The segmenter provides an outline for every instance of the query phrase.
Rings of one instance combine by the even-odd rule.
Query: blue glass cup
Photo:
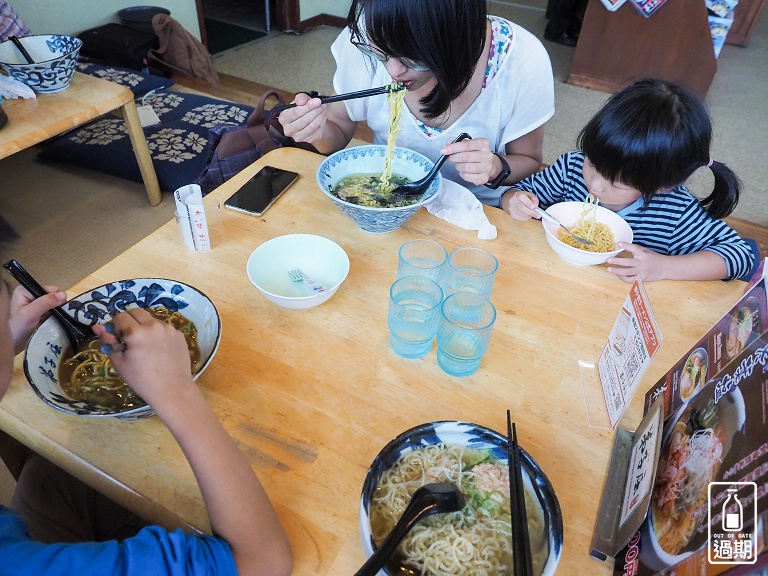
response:
[[[390,331],[390,345],[397,354],[405,358],[419,358],[430,352],[440,318],[440,310],[443,299],[442,289],[434,280],[420,276],[407,276],[398,280],[391,286],[388,319],[388,324]]]
[[[485,298],[477,294],[459,292],[448,296],[444,301],[441,308],[441,317],[436,336],[438,348],[437,359],[439,366],[448,374],[454,376],[467,376],[476,372],[489,346],[492,329],[496,316],[495,307]]]
[[[456,249],[449,255],[443,280],[441,284],[446,296],[460,292],[478,294],[490,300],[496,273],[498,269],[498,261],[494,255],[483,249],[471,247],[462,247]]]
[[[447,257],[447,252],[443,246],[433,240],[425,239],[416,239],[404,243],[400,248],[398,254],[398,262],[397,279],[407,276],[424,276],[440,284]]]

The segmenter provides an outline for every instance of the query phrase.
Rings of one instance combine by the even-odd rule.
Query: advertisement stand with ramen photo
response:
[[[621,421],[624,428],[635,430],[636,426],[629,413],[622,419],[641,380],[663,340],[646,292],[641,280],[635,280],[596,364],[584,361],[580,362],[580,373],[590,426],[616,428]]]
[[[758,566],[768,565],[765,531],[768,520],[768,338],[764,318],[768,305],[764,278],[748,290],[736,305],[679,362],[646,396],[646,406],[664,406],[666,415],[661,440],[661,447],[648,513],[640,528],[616,557],[614,575],[634,574],[638,576],[748,574]],[[746,338],[742,332],[743,344],[728,362],[728,337],[731,326],[747,316],[745,308],[749,309],[755,328]]]
[[[768,331],[768,299],[765,279],[761,279],[747,290],[740,300],[704,335],[656,385],[646,394],[645,401],[646,411],[658,396],[664,395],[666,417],[672,415],[691,399],[706,383],[734,361],[737,356],[752,342]]]

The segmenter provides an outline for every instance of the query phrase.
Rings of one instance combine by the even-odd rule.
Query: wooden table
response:
[[[16,153],[83,124],[106,113],[119,110],[124,120],[146,189],[150,203],[154,206],[161,202],[162,196],[131,90],[124,86],[84,74],[75,71],[69,86],[64,91],[48,94],[37,94],[35,99],[6,100],[2,105],[8,116],[8,123],[0,132],[0,159]]]
[[[296,555],[296,576],[353,574],[364,560],[358,536],[358,508],[363,479],[373,458],[390,439],[416,424],[454,418],[484,425],[505,433],[507,407],[517,423],[520,442],[546,472],[556,491],[564,517],[565,545],[558,575],[609,574],[610,569],[587,555],[614,432],[589,426],[579,375],[578,360],[597,360],[630,287],[600,267],[577,267],[564,262],[549,249],[539,222],[515,223],[501,210],[485,207],[500,234],[495,241],[477,240],[476,233],[455,227],[421,210],[402,228],[389,234],[373,235],[361,231],[317,189],[314,173],[322,157],[293,148],[272,152],[205,198],[206,205],[221,202],[266,163],[300,172],[303,177],[260,219],[224,209],[225,242],[208,253],[185,250],[173,220],[71,289],[70,296],[117,279],[157,275],[191,283],[213,298],[222,318],[223,337],[214,361],[198,381],[211,405],[261,478],[285,524]],[[201,496],[189,467],[173,438],[157,418],[130,422],[72,417],[44,406],[25,381],[20,354],[16,361],[12,386],[0,406],[0,428],[129,507],[167,525],[191,525],[207,531],[208,523]],[[421,360],[404,360],[389,349],[387,324],[388,288],[395,278],[398,247],[416,237],[433,237],[449,250],[465,244],[490,249],[501,261],[492,298],[498,312],[489,350],[478,372],[464,379],[446,376],[437,365],[434,350]],[[244,269],[251,251],[269,238],[296,232],[324,235],[342,245],[351,262],[349,277],[330,301],[310,310],[288,310],[274,306],[250,284]],[[658,282],[645,285],[665,340],[643,383],[642,392],[655,383],[739,297],[746,284],[718,282]],[[642,393],[631,408],[642,414]]]

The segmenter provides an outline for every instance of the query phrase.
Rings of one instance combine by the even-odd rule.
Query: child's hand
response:
[[[110,354],[112,365],[121,377],[147,402],[157,411],[156,403],[172,402],[174,397],[184,393],[184,387],[193,382],[191,374],[191,362],[184,335],[169,324],[155,318],[143,308],[135,308],[113,317],[114,332],[110,334],[103,325],[94,325],[94,331],[104,344],[114,345],[121,341],[125,346],[124,351],[117,351]]]
[[[51,309],[61,305],[66,301],[66,293],[55,286],[43,286],[49,294],[35,299],[23,286],[18,286],[13,292],[10,303],[10,315],[9,322],[16,353],[22,351],[32,333],[48,316]]]
[[[279,113],[278,119],[284,130],[284,134],[299,142],[312,142],[322,138],[326,124],[327,112],[327,105],[323,104],[319,98],[311,98],[306,94],[300,93],[293,99],[297,106]]]
[[[499,173],[498,160],[491,150],[488,140],[483,138],[476,138],[447,144],[439,151],[443,155],[448,156],[447,161],[454,163],[459,174],[465,181],[478,185],[484,184],[494,179]]]
[[[660,254],[651,250],[632,243],[618,242],[618,247],[631,253],[633,258],[615,257],[607,259],[608,271],[616,275],[625,282],[632,283],[638,278],[642,279],[644,282],[664,279],[669,277],[665,270],[671,256]]]
[[[535,210],[539,205],[539,199],[532,193],[520,190],[509,189],[502,197],[501,204],[501,208],[510,214],[513,219],[523,221],[533,218],[540,219],[540,215]]]

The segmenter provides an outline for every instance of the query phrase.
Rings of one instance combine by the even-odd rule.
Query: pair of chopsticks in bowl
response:
[[[513,576],[533,576],[533,571],[530,547],[524,489],[522,477],[522,458],[518,444],[515,424],[511,422],[510,410],[507,410],[508,459],[509,469],[510,495],[511,509],[513,556]]]
[[[405,89],[405,85],[401,83],[395,82],[381,87],[330,96],[321,96],[315,90],[307,93],[311,98],[320,98],[321,102],[326,103],[336,102],[340,101],[367,97],[399,91]],[[295,103],[279,105],[272,108],[269,112],[274,117],[283,111],[296,107]]]

